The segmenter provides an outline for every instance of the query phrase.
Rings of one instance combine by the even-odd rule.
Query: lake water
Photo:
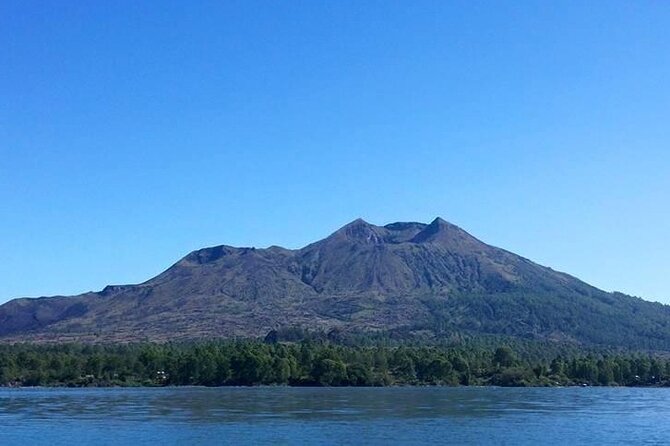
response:
[[[383,444],[394,442],[408,444],[588,444],[667,444],[670,440],[670,389],[583,388],[266,388],[47,389],[0,389],[0,445],[166,445],[267,443],[276,444]]]

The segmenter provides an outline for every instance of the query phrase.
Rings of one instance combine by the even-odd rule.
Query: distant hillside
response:
[[[378,227],[357,219],[324,239],[296,251],[277,247],[262,249],[220,246],[194,251],[159,275],[139,285],[108,286],[103,291],[70,297],[51,297],[35,299],[16,299],[0,306],[0,337],[5,340],[55,341],[59,340],[110,341],[166,340],[240,336],[257,338],[274,329],[293,327],[322,331],[388,332],[400,336],[442,337],[457,334],[489,334],[564,341],[587,344],[670,350],[670,307],[624,295],[601,291],[569,275],[561,273],[504,250],[487,245],[456,226],[438,218],[431,223],[395,223]]]

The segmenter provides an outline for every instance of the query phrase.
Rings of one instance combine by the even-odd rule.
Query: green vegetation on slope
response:
[[[416,322],[411,328],[415,330],[429,330],[439,336],[455,332],[476,335],[511,336],[530,339],[550,339],[600,347],[613,346],[631,349],[670,351],[670,309],[665,305],[645,301],[618,293],[607,293],[597,290],[588,290],[585,294],[555,293],[541,294],[521,291],[491,294],[456,294],[445,300],[426,295],[422,301],[429,308],[432,319]]]
[[[49,345],[20,344],[0,346],[0,385],[19,386],[79,386],[192,385],[216,386],[235,385],[370,386],[403,385],[491,385],[510,386],[591,385],[660,386],[670,385],[670,359],[643,354],[619,353],[615,354],[576,352],[551,357],[540,353],[541,347],[531,344],[505,345],[492,348],[485,345],[438,346],[340,345],[328,342],[307,341],[299,343],[263,343],[255,341],[213,341],[191,344],[81,345],[77,344]]]

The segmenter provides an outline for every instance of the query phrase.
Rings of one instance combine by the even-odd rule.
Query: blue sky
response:
[[[80,293],[113,284],[142,282],[194,249],[218,244],[298,247],[323,237],[357,216],[379,225],[395,221],[429,221],[439,215],[487,242],[577,276],[597,286],[670,303],[670,17],[670,3],[662,1],[516,2],[377,1],[99,2],[1,1],[0,7],[0,302],[16,297]]]

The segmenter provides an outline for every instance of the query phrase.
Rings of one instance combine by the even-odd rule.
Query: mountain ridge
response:
[[[438,217],[430,223],[399,222],[378,226],[357,218],[322,239],[295,250],[276,246],[260,248],[220,245],[192,251],[157,276],[136,285],[107,285],[103,290],[69,297],[19,298],[0,305],[0,340],[52,342],[68,340],[92,342],[158,341],[220,337],[257,337],[277,328],[293,326],[307,329],[418,333],[437,338],[455,333],[490,334],[549,339],[565,339],[579,343],[670,349],[670,307],[615,293],[607,293],[572,276],[535,263],[506,250],[486,244],[459,227]]]

